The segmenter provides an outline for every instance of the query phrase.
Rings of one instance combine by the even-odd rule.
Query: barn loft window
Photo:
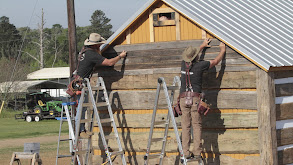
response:
[[[170,12],[168,13],[154,13],[153,16],[153,25],[156,26],[165,26],[176,25],[175,20],[175,12]]]

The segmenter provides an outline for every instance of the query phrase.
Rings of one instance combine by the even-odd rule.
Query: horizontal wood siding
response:
[[[279,164],[292,164],[293,162],[292,156],[293,154],[293,99],[289,99],[293,96],[293,70],[288,70],[290,71],[280,71],[274,72],[275,76],[276,102],[276,107],[277,131],[278,156]]]
[[[199,46],[204,40],[187,40],[183,41],[164,42],[141,44],[121,45],[110,48],[102,54],[107,58],[112,58],[124,50],[128,51],[126,59],[120,62],[113,67],[96,68],[96,72],[105,80],[116,123],[123,145],[127,152],[132,153],[141,153],[146,151],[149,130],[157,85],[157,79],[163,76],[168,86],[172,84],[174,76],[180,76],[181,54],[188,45]],[[207,117],[203,117],[203,143],[205,153],[215,153],[214,157],[209,157],[210,163],[219,160],[220,154],[255,154],[256,156],[249,158],[252,160],[258,160],[259,151],[258,144],[257,117],[256,68],[253,64],[228,47],[224,61],[203,74],[203,89],[210,104],[212,109],[211,113]],[[213,40],[211,44],[213,46],[205,50],[202,56],[202,60],[212,60],[219,54],[219,41]],[[177,145],[174,132],[172,125],[169,129],[169,136],[167,144],[167,154],[173,153],[177,153]],[[157,121],[163,121],[167,116],[167,108],[165,99],[163,92],[159,99],[160,103],[158,107]],[[96,147],[96,151],[101,150],[101,142],[98,133],[96,133],[94,143]],[[154,137],[162,136],[164,131],[162,126],[157,126],[154,131]],[[99,109],[102,118],[107,118],[103,107]],[[158,150],[160,147],[159,142],[158,145],[152,145],[152,149]],[[94,84],[97,79],[95,74],[90,80]],[[113,134],[108,124],[107,134]],[[240,157],[240,159],[235,159],[236,163],[247,157]],[[131,162],[139,158],[136,156],[131,158]],[[179,124],[181,117],[175,118]],[[177,97],[179,90],[176,90],[175,97]],[[94,131],[99,132],[96,126]],[[113,148],[117,147],[109,145]]]

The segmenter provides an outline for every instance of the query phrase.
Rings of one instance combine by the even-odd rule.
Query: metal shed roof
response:
[[[258,1],[254,0],[253,1],[215,0],[161,0],[182,14],[189,18],[197,24],[231,47],[264,70],[268,70],[272,67],[293,66],[293,1],[287,0]],[[139,10],[107,40],[108,44],[126,29],[128,25],[144,11],[146,7],[151,5],[154,0],[150,0]]]
[[[57,67],[55,68],[44,68],[31,73],[27,75],[27,79],[48,79],[65,78],[69,78],[70,76],[70,71],[69,67]]]
[[[41,89],[66,89],[68,85],[52,81],[44,80],[37,80],[35,81],[24,81],[6,82],[0,83],[0,93],[26,93],[30,91],[30,90]]]

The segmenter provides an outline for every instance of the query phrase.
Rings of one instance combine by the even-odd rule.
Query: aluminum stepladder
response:
[[[175,91],[176,89],[180,89],[181,82],[179,77],[175,75],[172,86],[167,86],[165,81],[163,77],[158,78],[158,82],[154,108],[152,118],[148,143],[146,154],[144,157],[144,165],[148,164],[149,159],[156,158],[160,158],[159,165],[163,165],[163,159],[165,155],[165,150],[167,139],[170,120],[171,119],[175,134],[179,151],[180,157],[180,162],[185,165],[190,161],[194,161],[195,160],[190,160],[185,158],[183,151],[182,145],[177,126],[175,118],[172,107],[174,98]],[[159,121],[157,122],[155,121],[159,98],[161,88],[163,89],[168,107],[168,113],[167,117],[165,121]],[[164,124],[165,126],[164,138],[152,138],[154,126],[157,125],[161,125]],[[162,148],[160,153],[158,154],[150,154],[152,141],[153,142],[157,142],[158,141],[162,141]],[[202,160],[202,159],[197,160],[199,164],[199,165],[203,165]],[[170,97],[168,91],[168,90],[172,90],[171,91]]]
[[[58,163],[58,158],[62,158],[71,157],[73,160],[73,150],[72,146],[75,141],[74,131],[72,123],[74,121],[74,117],[72,109],[73,108],[71,107],[76,105],[76,102],[68,102],[66,103],[62,103],[62,108],[60,120],[60,124],[59,133],[57,149],[56,164],[57,165]],[[63,141],[69,141],[69,148],[71,155],[59,155],[60,142],[62,142]],[[69,131],[69,138],[67,139],[61,139],[61,135],[63,122],[66,122],[67,120]],[[80,165],[80,161],[78,156],[77,158],[77,161],[79,165]],[[68,107],[68,106],[70,106],[70,111]]]
[[[88,123],[90,127],[89,132],[92,132],[94,123],[98,124],[100,134],[104,148],[108,161],[108,163],[112,165],[112,156],[121,155],[122,165],[126,165],[126,161],[124,153],[118,134],[117,128],[115,123],[111,106],[109,100],[108,95],[105,84],[102,77],[98,77],[97,84],[93,87],[91,87],[89,79],[87,78],[84,79],[84,87],[82,90],[77,110],[76,121],[75,140],[73,144],[73,149],[76,150],[75,155],[76,156],[80,155],[77,148],[77,144],[79,139],[79,135],[80,125],[83,121]],[[105,136],[103,129],[102,123],[110,123],[114,131],[114,136]],[[110,152],[107,142],[108,139],[116,139],[119,151]],[[100,119],[98,107],[105,107],[106,105],[110,118],[104,119]],[[89,155],[92,151],[91,142],[91,135],[88,141],[88,148],[80,153],[86,153],[85,160],[83,164],[88,164]],[[87,112],[92,114],[90,119],[81,119],[82,113],[83,108],[86,108]],[[99,91],[102,91],[102,97],[106,100],[98,103],[98,97],[100,93]],[[87,93],[89,98],[87,103],[85,103],[85,93]],[[93,91],[96,91],[96,97],[95,99]],[[76,160],[78,159],[73,159]]]

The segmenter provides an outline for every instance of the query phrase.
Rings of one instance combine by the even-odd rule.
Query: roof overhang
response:
[[[27,75],[27,79],[52,79],[65,78],[69,78],[70,76],[70,68],[68,67],[58,67],[54,68],[44,68],[37,71],[31,73]]]

